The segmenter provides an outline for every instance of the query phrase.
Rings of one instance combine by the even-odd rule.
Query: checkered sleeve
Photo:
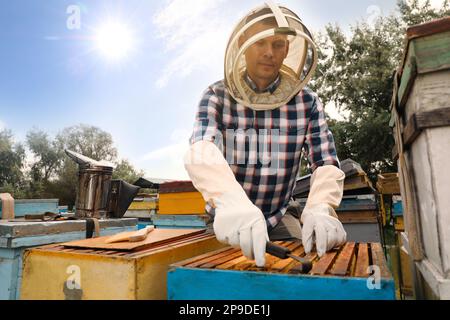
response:
[[[222,120],[221,111],[223,108],[220,97],[215,93],[211,87],[204,92],[198,108],[195,119],[193,132],[189,141],[192,144],[204,140],[213,142],[218,146],[220,150],[223,150],[223,143],[221,127]]]
[[[312,94],[313,99],[305,142],[306,142],[305,147],[312,173],[319,167],[327,165],[333,165],[339,168],[340,166],[336,151],[334,139],[332,134],[327,124],[325,116],[324,108],[317,95]]]

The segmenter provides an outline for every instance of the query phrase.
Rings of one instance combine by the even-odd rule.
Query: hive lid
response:
[[[66,149],[65,151],[68,156],[74,161],[82,167],[93,167],[108,168],[113,169],[115,165],[110,162],[103,160],[99,161],[95,160],[76,152]]]
[[[102,237],[69,242],[61,244],[66,247],[75,248],[95,249],[110,250],[115,250],[132,251],[146,249],[166,243],[172,243],[181,239],[185,239],[205,232],[205,229],[154,229],[147,237],[144,241],[134,242],[105,243],[109,236]]]

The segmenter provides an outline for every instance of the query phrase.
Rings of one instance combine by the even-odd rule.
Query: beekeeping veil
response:
[[[268,0],[266,4],[253,10],[241,20],[234,30],[229,40],[225,56],[225,83],[232,97],[239,103],[256,110],[270,110],[275,109],[289,102],[310,80],[317,65],[317,50],[311,34],[296,14],[287,8],[276,5]],[[279,83],[275,91],[270,90],[266,92],[259,93],[251,88],[248,78],[245,54],[250,47],[259,41],[277,35],[281,35],[289,41],[289,48],[287,56],[284,60],[279,73]],[[258,33],[251,32],[257,26]]]

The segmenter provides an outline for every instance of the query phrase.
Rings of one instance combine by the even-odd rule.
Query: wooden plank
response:
[[[168,243],[206,232],[204,229],[156,229],[150,233],[144,241],[130,243],[132,242],[114,243],[109,244],[104,242],[109,238],[108,236],[63,243],[64,246],[68,247],[113,250],[123,250],[127,251],[138,250],[155,246],[162,243]]]
[[[368,245],[365,243],[360,243],[358,247],[358,252],[355,271],[354,274],[355,277],[368,277],[369,275],[367,271],[368,271],[369,261],[369,254]]]
[[[242,252],[243,251],[239,250],[233,253],[229,253],[224,256],[218,258],[208,262],[200,265],[199,267],[202,268],[210,268],[210,269],[214,268],[219,265],[227,262],[236,258],[238,258],[242,256]]]
[[[24,220],[20,222],[10,222],[0,221],[0,236],[2,237],[23,238],[28,236],[32,237],[48,235],[59,235],[62,240],[57,242],[67,242],[70,240],[64,238],[64,236],[72,232],[78,232],[85,235],[86,225],[86,221],[82,220],[59,221],[51,222],[29,222]],[[127,218],[125,219],[116,219],[100,220],[99,222],[101,230],[100,231],[102,235],[105,232],[118,232],[130,230],[137,230],[137,219],[131,218]],[[75,238],[78,239],[82,239],[86,236]]]
[[[339,251],[338,249],[333,249],[324,255],[314,264],[312,269],[309,274],[316,275],[325,275],[329,269],[331,269],[332,266],[338,255]]]
[[[203,268],[214,268],[227,262],[236,259],[238,259],[243,256],[242,251],[238,249],[237,248],[235,252],[226,252],[224,255],[220,254],[214,255],[215,260],[211,260],[206,263],[199,265],[198,266],[198,267]],[[277,258],[266,254],[266,266],[271,265]],[[285,244],[285,242],[281,241],[277,241],[274,243],[281,245]],[[251,261],[246,258],[241,260],[238,263],[242,262],[246,260]]]
[[[269,272],[280,272],[293,262],[294,261],[290,258],[288,259],[281,259],[270,266]],[[302,244],[299,242],[295,242],[288,247],[291,250],[293,254],[297,255],[301,255],[302,253],[303,252],[298,249],[302,249]]]
[[[400,194],[399,176],[398,173],[383,173],[385,174],[380,174],[378,175],[377,188],[380,193],[385,194]]]
[[[408,121],[408,123],[403,133],[403,139],[405,148],[408,148],[415,140],[419,136],[422,131],[426,129],[446,126],[450,126],[450,107],[437,109],[430,111],[420,112],[412,115]]]
[[[335,263],[331,270],[330,269],[330,274],[336,275],[339,276],[346,276],[349,271],[349,270],[355,250],[356,243],[352,242],[347,242],[337,258]]]
[[[355,211],[341,212],[337,212],[338,218],[342,223],[365,223],[363,222],[372,223],[377,223],[378,221],[377,215],[377,211],[373,211],[372,210],[368,211]]]
[[[162,214],[152,214],[152,220],[153,224],[157,227],[177,227],[202,228],[206,228],[209,218],[206,214],[188,215],[179,215],[181,214],[173,215],[166,214],[160,215]]]
[[[214,254],[219,254],[227,251],[231,251],[235,248],[230,247],[226,247],[212,252],[208,252],[204,254],[182,261],[178,262],[173,264],[173,266],[185,266],[194,262],[200,261],[200,260],[216,255]]]
[[[383,278],[392,278],[387,266],[384,254],[383,249],[380,243],[371,243],[370,245],[372,256],[372,263],[380,268],[381,276]]]
[[[198,192],[191,181],[174,181],[172,182],[167,182],[160,184],[159,190],[159,194],[174,193],[196,192]]]
[[[283,271],[283,273],[298,274],[304,274],[300,272],[299,272],[301,265],[301,263],[297,261],[292,259],[292,263]],[[309,260],[314,266],[314,261],[318,258],[318,254],[315,252],[310,252],[310,253],[303,256],[303,258]],[[309,274],[312,275],[310,270]]]
[[[232,249],[221,253],[212,255],[208,257],[206,257],[198,261],[197,261],[184,265],[184,267],[192,268],[196,268],[207,263],[223,258],[236,253],[241,254],[241,250],[237,248],[232,248]]]
[[[402,71],[400,83],[398,89],[397,95],[398,103],[398,110],[400,114],[403,112],[405,106],[417,75],[417,65],[415,55],[415,50],[413,44],[409,44],[407,55],[403,67],[403,71]]]
[[[245,256],[241,255],[241,256],[232,260],[226,262],[222,264],[216,266],[215,269],[222,269],[226,270],[229,269],[233,269],[234,266],[242,262],[247,260],[247,258]]]
[[[255,269],[257,268],[255,262],[251,260],[246,259],[241,262],[233,266],[232,270],[237,270],[242,271],[250,269]]]
[[[205,234],[194,235],[194,236],[178,240],[176,242],[170,243],[162,243],[146,249],[134,251],[127,252],[127,257],[134,258],[140,258],[145,256],[157,250],[162,250],[170,248],[177,247],[181,245],[186,244],[204,239],[215,239],[215,235],[205,233]]]
[[[285,268],[278,272],[285,274],[290,273],[292,268],[299,264],[297,261],[291,258],[287,259],[285,259],[288,263],[285,267]],[[297,248],[291,253],[294,255],[302,257],[305,254],[303,246]]]
[[[446,17],[444,18],[435,20],[425,23],[412,26],[408,28],[406,32],[407,34],[407,38],[410,40],[421,37],[428,36],[438,33],[447,32],[445,31],[450,31],[450,17]]]

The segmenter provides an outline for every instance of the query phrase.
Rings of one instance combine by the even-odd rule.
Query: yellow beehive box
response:
[[[191,181],[177,181],[161,184],[159,192],[159,207],[158,214],[175,215],[180,215],[205,214],[205,202],[200,192],[195,189]]]
[[[101,299],[110,300],[160,300],[167,299],[167,293],[166,276],[169,264],[209,252],[224,247],[212,235],[203,233],[183,240],[178,240],[155,248],[132,252],[113,250],[95,250],[68,248],[60,244],[50,245],[29,250],[24,254],[23,275],[20,298],[27,300],[59,300],[70,299],[97,300]]]
[[[164,214],[168,215],[181,214],[189,215],[194,214],[204,214],[205,210],[205,202],[202,196],[199,192],[185,192],[183,193],[176,193],[160,194],[159,205],[159,214]]]
[[[130,205],[128,209],[129,210],[156,210],[157,208],[157,201],[156,199],[152,201],[133,201]]]

